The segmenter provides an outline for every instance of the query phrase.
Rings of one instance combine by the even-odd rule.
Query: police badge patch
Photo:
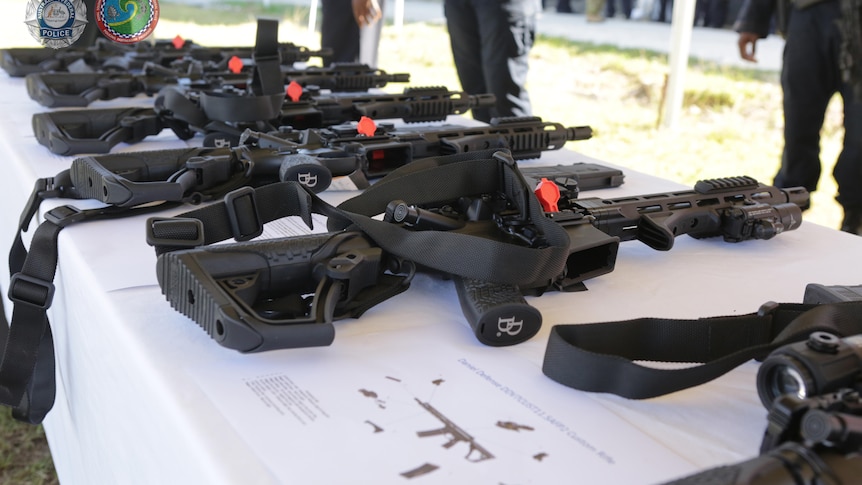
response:
[[[68,47],[78,40],[85,30],[87,22],[86,17],[86,7],[82,0],[28,0],[25,16],[25,23],[31,35],[44,46],[56,49]]]
[[[159,17],[159,8],[157,0],[97,0],[94,13],[98,28],[108,39],[120,43],[129,44],[138,42],[149,36],[155,28]]]

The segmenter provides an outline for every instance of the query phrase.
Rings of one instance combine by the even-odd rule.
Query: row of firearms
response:
[[[129,216],[187,203],[199,207],[177,217],[147,219],[147,238],[158,254],[157,273],[161,290],[173,307],[199,323],[219,344],[244,352],[330,344],[334,335],[334,320],[356,316],[407,289],[415,272],[427,272],[453,279],[466,318],[479,341],[492,346],[513,345],[534,337],[541,327],[541,315],[523,296],[583,289],[583,281],[613,271],[620,241],[639,240],[658,250],[669,250],[677,236],[720,237],[729,242],[769,238],[798,227],[809,195],[803,188],[778,189],[744,176],[701,181],[691,190],[612,199],[580,198],[580,191],[620,186],[624,177],[619,170],[586,162],[554,167],[525,167],[518,163],[593,135],[590,126],[568,127],[533,117],[496,119],[484,126],[465,126],[431,123],[493,103],[493,95],[471,95],[442,88],[411,88],[396,96],[374,92],[388,82],[408,82],[409,75],[389,75],[366,66],[350,65],[295,69],[292,62],[316,55],[315,51],[272,41],[278,24],[260,21],[256,47],[243,52],[233,48],[202,48],[186,41],[159,42],[118,52],[98,44],[81,52],[61,51],[49,59],[11,48],[0,52],[4,67],[11,76],[24,76],[30,97],[53,110],[32,117],[36,139],[56,154],[76,155],[68,170],[38,181],[20,221],[24,231],[44,199],[97,199],[104,207],[82,211],[70,204],[47,212],[29,250],[13,248],[11,302],[44,311],[51,305],[53,275],[27,261],[55,261],[56,240],[34,244],[43,227],[54,237],[61,228],[94,219]],[[310,225],[313,212],[327,216],[329,233],[256,241],[267,221],[297,215]],[[174,150],[111,152],[119,143],[134,144],[166,128],[196,146]],[[337,177],[348,177],[362,193],[335,207],[317,197]],[[90,102],[139,95],[153,97],[153,108],[89,108]],[[12,318],[11,329],[35,323]],[[232,238],[238,242],[211,246],[214,242]]]
[[[24,76],[30,98],[46,106],[86,106],[95,100],[138,95],[157,96],[154,108],[58,109],[34,115],[33,124],[37,139],[57,154],[93,153],[73,160],[68,173],[52,178],[53,188],[34,191],[34,201],[56,196],[95,199],[121,211],[160,202],[197,204],[217,200],[230,191],[245,186],[257,187],[280,182],[296,182],[315,194],[327,189],[334,177],[348,176],[359,190],[416,160],[488,150],[504,150],[514,161],[539,157],[542,151],[561,149],[567,141],[591,138],[590,126],[567,127],[535,117],[494,119],[488,126],[425,125],[418,127],[372,122],[371,117],[401,118],[404,122],[441,120],[493,102],[493,95],[470,95],[441,88],[406,89],[402,95],[374,94],[367,90],[410,79],[408,74],[389,75],[359,64],[297,69],[293,65],[324,53],[292,44],[278,44],[278,70],[285,93],[278,119],[208,122],[201,148],[107,154],[118,142],[132,143],[159,130],[141,130],[141,126],[162,126],[165,99],[179,98],[199,109],[205,91],[247,89],[260,63],[256,48],[206,48],[177,38],[130,47],[105,44],[53,53],[40,49],[8,49],[0,53],[4,69],[12,76]],[[582,163],[569,166],[518,168],[532,187],[546,183],[538,198],[546,216],[576,234],[564,271],[534,288],[520,288],[515,292],[537,294],[553,289],[574,288],[584,280],[613,270],[618,241],[638,239],[659,250],[671,249],[675,237],[686,232],[696,237],[722,236],[727,240],[765,239],[799,226],[808,194],[802,189],[779,190],[743,176],[702,183],[693,191],[609,200],[578,198],[579,191],[618,186],[624,181],[621,171],[599,165]],[[469,216],[466,210],[453,210],[451,200],[410,204],[409,187],[398,201],[413,220],[398,219],[412,229],[459,230]],[[531,235],[500,214],[513,211],[511,201],[491,208],[499,230],[529,247],[543,244],[542,237]],[[464,305],[479,336],[486,311],[476,312],[476,302]],[[534,331],[519,333],[516,339],[480,338],[491,345],[524,341],[539,329],[534,323]],[[428,223],[440,219],[441,206],[448,208],[443,223]],[[197,128],[185,126],[186,134],[194,137]],[[259,31],[273,25],[259,24]],[[243,304],[254,309],[254,301]]]

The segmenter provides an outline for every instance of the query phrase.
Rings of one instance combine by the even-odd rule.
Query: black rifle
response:
[[[291,132],[300,135],[298,143],[276,138],[275,142],[222,148],[205,147],[121,153],[79,157],[72,161],[70,173],[72,184],[82,197],[91,198],[116,206],[129,207],[156,201],[200,201],[209,199],[208,194],[224,194],[224,188],[247,184],[256,186],[275,181],[297,181],[316,193],[326,190],[334,176],[349,176],[359,188],[367,188],[369,178],[378,178],[398,167],[419,159],[437,155],[448,150],[458,153],[472,151],[477,139],[487,138],[497,145],[510,142],[502,135],[508,129],[529,135],[528,129],[547,135],[545,141],[533,136],[530,141],[538,143],[544,141],[545,145],[529,145],[513,138],[514,154],[521,158],[533,156],[543,149],[559,149],[565,141],[590,132],[588,128],[565,128],[557,124],[518,118],[500,120],[496,126],[469,128],[446,126],[416,132],[393,130],[371,138],[357,136],[355,127],[347,126],[342,129],[313,129]],[[581,164],[578,171],[564,166],[537,168],[536,176],[552,177],[571,188],[580,179],[584,189],[615,186],[622,183],[622,172],[598,165]],[[256,140],[270,140],[265,136]]]
[[[142,94],[153,96],[167,86],[187,85],[189,90],[221,89],[228,85],[246,85],[250,79],[250,74],[246,72],[234,73],[228,70],[206,71],[199,69],[190,69],[184,72],[149,63],[139,73],[121,72],[77,72],[55,73],[47,72],[28,74],[25,78],[28,95],[40,104],[47,107],[85,107],[97,100],[108,100],[123,97],[132,97]]]
[[[769,239],[782,232],[798,228],[802,221],[801,207],[808,202],[808,192],[802,187],[781,189],[759,183],[749,176],[699,181],[692,190],[608,199],[592,198],[579,199],[563,186],[559,200],[542,200],[546,216],[564,226],[569,234],[572,249],[564,272],[555,280],[534,288],[517,288],[481,281],[456,279],[459,299],[467,319],[480,341],[492,345],[512,345],[528,339],[537,333],[541,325],[541,315],[526,303],[521,294],[538,295],[550,290],[570,291],[583,289],[583,281],[613,271],[620,241],[639,240],[654,249],[664,251],[672,249],[676,237],[685,234],[695,238],[721,237],[728,242],[737,242],[753,239]],[[540,246],[544,243],[531,224],[518,214],[507,216],[507,201],[489,198],[449,204],[447,208],[455,207],[454,215],[461,218],[492,217],[504,231],[532,246]],[[428,226],[432,229],[449,229]]]
[[[178,112],[158,103],[157,108],[122,108],[57,110],[35,114],[32,120],[34,132],[38,141],[54,153],[62,155],[71,155],[83,153],[106,153],[119,143],[136,143],[169,127],[182,139],[189,139],[197,132],[230,131],[223,135],[237,139],[242,132],[241,124],[232,125],[210,123],[203,127],[191,125],[178,117]],[[321,128],[358,120],[363,116],[379,119],[401,119],[408,122],[444,121],[448,115],[462,114],[475,107],[487,107],[494,103],[494,95],[468,95],[462,92],[453,92],[441,87],[408,88],[400,95],[388,94],[349,93],[337,95],[304,93],[298,101],[285,100],[278,118],[267,122],[273,131],[282,126],[289,126],[295,129]],[[246,123],[255,128],[257,124]],[[228,142],[229,146],[238,142]]]
[[[172,68],[147,62],[140,72],[39,72],[26,75],[28,93],[31,98],[46,107],[85,107],[96,100],[107,100],[123,97],[133,97],[139,94],[154,95],[167,86],[181,87],[189,91],[226,89],[232,86],[245,86],[252,81],[251,68],[255,66],[246,62],[238,73],[230,70],[222,63],[213,64],[196,61],[180,63]],[[334,91],[354,92],[383,87],[392,82],[407,83],[410,77],[407,73],[389,74],[382,70],[359,64],[333,64],[328,67],[310,67],[303,69],[282,67],[283,84],[297,83],[302,87],[313,86]]]
[[[365,64],[353,63],[333,63],[326,67],[310,67],[303,69],[282,69],[286,83],[295,82],[303,87],[312,86],[338,92],[366,91],[373,88],[383,88],[389,83],[406,83],[410,81],[410,75],[406,73],[399,73],[391,74],[381,69],[373,68]]]
[[[261,147],[281,149],[314,156],[313,160],[306,157],[296,160],[295,168],[285,172],[283,180],[299,181],[308,180],[329,180],[333,176],[352,174],[338,172],[328,161],[333,154],[354,153],[358,161],[357,169],[352,175],[359,188],[367,188],[367,179],[382,177],[396,169],[418,159],[499,148],[509,150],[514,159],[519,160],[540,158],[542,151],[559,150],[569,141],[590,139],[593,131],[589,126],[566,127],[558,123],[544,121],[538,117],[493,118],[489,125],[470,127],[451,125],[397,128],[389,123],[376,124],[368,135],[360,133],[360,125],[353,123],[340,125],[318,130],[295,130],[286,128],[274,133],[244,132],[238,143]],[[221,144],[232,144],[228,139]]]
[[[265,243],[248,242],[211,246],[203,245],[233,237],[241,242],[260,235],[261,223],[284,216],[281,212],[271,213],[273,204],[235,201],[271,200],[272,195],[259,196],[246,191],[225,201],[225,207],[234,207],[224,227],[199,225],[201,221],[215,221],[209,216],[204,216],[201,211],[221,210],[217,206],[208,206],[176,218],[153,218],[148,223],[148,242],[157,248],[159,281],[163,293],[174,308],[193,319],[222,345],[246,351],[269,349],[299,341],[304,345],[327,345],[331,339],[330,318],[353,315],[339,308],[369,308],[368,304],[342,300],[347,293],[338,293],[328,280],[348,278],[340,273],[325,273],[322,268],[331,267],[333,258],[342,261],[344,272],[353,271],[354,265],[339,254],[333,239],[338,232],[307,238],[278,238]],[[305,325],[316,307],[312,302],[328,301],[332,311],[318,311],[313,315],[327,325],[327,339],[315,344],[294,335],[293,321]],[[593,164],[574,164],[565,177],[570,183],[584,173],[592,180],[586,188],[597,188],[597,180],[622,180],[618,170],[606,169],[603,176],[596,176],[600,167]],[[481,221],[461,224],[483,239],[508,238],[493,225]],[[275,313],[270,303],[276,301],[305,301],[305,311]],[[373,276],[385,274],[380,268],[363,274],[360,287],[368,289],[367,295],[375,295]],[[560,266],[565,258],[568,241],[559,241]],[[384,178],[372,187],[372,191],[392,181]],[[393,240],[394,246],[402,250],[409,243]],[[293,195],[276,197],[280,202],[297,199]],[[383,294],[391,295],[392,285],[383,284]],[[478,249],[466,246],[463,252],[472,256]],[[565,238],[565,233],[549,221],[549,226]],[[290,255],[307,253],[316,255],[297,259]],[[380,257],[390,260],[396,259],[385,251]],[[497,185],[498,181],[488,179],[482,184]],[[263,188],[278,190],[286,183]],[[379,222],[388,234],[391,225]],[[411,192],[410,186],[400,188],[405,193]],[[243,285],[232,285],[233,280],[243,281]],[[181,232],[191,237],[175,238]],[[398,285],[406,285],[410,280],[405,278]],[[503,249],[496,243],[490,243],[497,250]],[[394,267],[405,267],[406,263],[401,262]],[[444,216],[438,216],[449,221],[458,222]],[[510,272],[522,276],[518,269]],[[552,273],[541,269],[538,274]],[[297,297],[313,294],[303,299]]]
[[[157,40],[151,43],[145,42],[129,45],[119,44],[100,37],[93,45],[81,47],[76,44],[70,47],[58,50],[39,48],[16,48],[0,49],[0,65],[11,77],[23,77],[31,73],[48,72],[87,72],[100,70],[109,71],[127,71],[141,68],[145,62],[154,62],[166,66],[174,60],[204,48],[187,40]]]
[[[185,72],[193,62],[197,62],[197,68],[211,71],[218,70],[227,71],[231,64],[240,61],[242,70],[249,70],[253,65],[254,48],[250,46],[203,46],[178,37],[174,39],[158,39],[152,42],[142,42],[131,45],[120,44],[103,39],[96,39],[95,45],[82,47],[74,46],[59,50],[49,50],[42,48],[16,48],[0,49],[0,65],[11,77],[21,77],[34,73],[50,73],[119,72],[134,73],[141,72],[148,63]],[[331,55],[331,48],[315,50],[292,43],[278,43],[276,48],[282,65],[290,66],[298,62],[306,62],[313,58]]]

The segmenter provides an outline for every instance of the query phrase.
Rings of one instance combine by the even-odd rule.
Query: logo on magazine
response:
[[[502,317],[498,318],[498,336],[500,336],[504,333],[509,335],[514,336],[519,334],[523,327],[523,320],[515,320],[514,316],[506,318]]]
[[[86,7],[81,0],[29,0],[26,7],[25,22],[31,35],[44,46],[56,49],[68,47],[78,40],[83,33],[86,26]]]
[[[155,29],[159,16],[159,6],[157,0],[97,0],[94,13],[98,28],[107,38],[115,42],[127,44],[136,43],[150,36]]]

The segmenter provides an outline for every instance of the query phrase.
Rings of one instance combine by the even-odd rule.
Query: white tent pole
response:
[[[667,92],[664,98],[662,125],[672,130],[676,125],[682,107],[685,75],[689,56],[695,9],[696,0],[676,0],[673,5],[671,39],[669,62],[670,71],[667,86]]]
[[[308,27],[308,34],[314,34],[316,29],[316,24],[319,5],[319,0],[312,0],[310,7]]]

